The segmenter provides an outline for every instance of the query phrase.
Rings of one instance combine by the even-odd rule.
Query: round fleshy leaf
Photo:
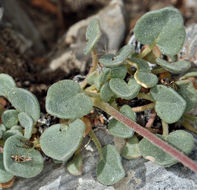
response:
[[[0,130],[5,131],[6,131],[6,129],[5,125],[1,124],[0,125]]]
[[[21,132],[22,133],[23,128],[21,126],[17,125],[14,126],[9,129],[12,130],[17,130]]]
[[[145,72],[137,71],[134,75],[134,77],[138,84],[139,84],[145,88],[151,88],[155,86],[158,82],[158,80],[157,76],[149,72]]]
[[[192,82],[188,80],[185,80],[181,81],[177,81],[178,88],[177,92],[184,98],[187,104],[186,107],[185,112],[189,111],[197,105],[197,91],[194,87]]]
[[[99,81],[100,87],[102,85],[109,79],[110,75],[110,69],[108,68],[104,68],[101,72],[99,76]]]
[[[24,112],[22,112],[18,114],[18,118],[21,126],[25,128],[24,132],[24,136],[26,139],[30,139],[33,131],[33,121],[31,117],[27,114]]]
[[[109,83],[110,82],[106,82],[101,88],[100,92],[100,96],[103,101],[108,102],[110,101],[113,96],[115,96],[115,95],[110,88]]]
[[[167,153],[165,152],[161,149],[154,145],[149,141],[145,139],[142,139],[139,144],[139,148],[141,153],[143,157],[152,161],[160,165],[167,167],[173,165],[178,162],[175,158],[171,156]],[[194,146],[194,141],[193,136],[189,133],[182,130],[178,130],[171,133],[166,137],[165,141],[169,142],[168,143],[176,148],[182,152],[186,154],[192,153],[191,152]],[[158,135],[159,137],[163,139],[164,138],[160,135]]]
[[[134,49],[132,45],[125,45],[118,53],[117,55],[110,54],[103,56],[99,59],[99,62],[106,67],[116,67],[120,65],[124,64],[124,62],[128,57],[134,53]]]
[[[121,154],[124,158],[129,159],[135,159],[140,157],[141,156],[138,145],[139,141],[137,137],[135,135],[133,136],[127,140],[126,144],[125,145],[121,150]]]
[[[3,133],[3,139],[5,140],[12,136],[16,135],[19,136],[23,137],[23,135],[21,131],[17,129],[10,129],[6,131]]]
[[[80,118],[87,114],[91,112],[92,106],[92,102],[90,98],[81,92],[81,90],[79,84],[71,80],[63,80],[58,82],[57,82],[50,87],[47,93],[46,102],[46,109],[48,113],[55,116],[59,118],[67,119],[71,119]]]
[[[20,88],[15,88],[11,90],[10,90],[8,94],[8,99],[11,103],[13,107],[14,106],[16,110],[20,112],[24,112],[26,113],[33,118],[34,122],[37,122],[40,117],[40,106],[38,101],[36,97],[30,92],[24,89]]]
[[[75,176],[81,175],[82,173],[82,168],[83,162],[82,157],[79,153],[78,155],[74,157],[71,161],[68,162],[66,166],[68,171],[69,171],[69,173]]]
[[[7,127],[5,128],[11,128],[13,126],[18,124],[18,111],[14,110],[7,110],[3,112],[2,116],[2,120],[3,124]]]
[[[86,33],[86,40],[88,40],[86,47],[84,51],[85,54],[87,54],[92,50],[99,39],[101,35],[99,23],[98,19],[94,19],[92,20],[91,20],[87,28]]]
[[[12,77],[6,74],[0,74],[0,96],[2,96],[7,97],[8,95],[9,90],[15,87],[16,86],[15,82]]]
[[[108,130],[111,135],[123,138],[128,138],[133,136],[134,132],[132,129],[123,124],[119,121],[113,118],[113,119],[110,120],[108,126]],[[125,105],[121,107],[120,110],[121,113],[130,119],[134,121],[136,121],[136,118],[135,114],[132,110],[130,106],[126,105]]]
[[[120,180],[125,176],[125,172],[122,166],[121,159],[121,158],[118,152],[115,147],[111,145],[108,145],[104,147],[102,151],[103,155],[103,159],[100,160],[97,165],[97,178],[99,181],[100,182],[105,185],[111,185],[116,183]]]
[[[158,79],[156,75],[152,74],[149,66],[147,62],[142,59],[136,58],[131,58],[131,61],[135,63],[137,67],[137,71],[135,72],[134,77],[138,84],[139,84],[145,88],[151,88],[155,86],[158,82]]]
[[[73,154],[77,149],[80,144],[84,134],[85,128],[85,124],[79,119],[77,119],[68,126],[67,126],[63,124],[57,124],[50,127],[44,131],[40,138],[40,143],[42,151],[48,156],[54,159],[58,160],[67,161]]]
[[[95,72],[89,73],[91,74],[87,76],[87,83],[91,85],[93,85],[98,89],[100,88],[99,77],[99,73],[97,71],[93,71]]]
[[[14,176],[5,170],[3,162],[3,155],[4,154],[0,153],[0,183],[5,183],[11,180]]]
[[[179,120],[183,114],[185,110],[186,106],[186,102],[174,89],[166,87],[167,86],[161,85],[157,85],[156,87],[152,88],[150,92],[153,98],[156,102],[155,109],[156,111],[158,116],[167,123],[173,123]]]
[[[183,20],[181,15],[179,11],[176,9],[171,7],[167,7],[159,10],[155,10],[147,13],[138,20],[135,26],[134,31],[135,36],[139,42],[140,41],[143,44],[153,44],[157,45],[162,53],[168,55],[175,55],[179,52],[183,45],[185,38],[185,32],[183,24]]]
[[[189,72],[184,75],[179,79],[182,80],[192,77],[197,77],[197,71],[191,71],[193,72]]]
[[[188,61],[181,61],[170,63],[169,63],[166,61],[162,59],[158,58],[157,57],[156,61],[158,65],[159,65],[166,70],[174,74],[178,74],[186,72],[191,66],[191,63]]]
[[[124,79],[126,77],[127,71],[127,66],[125,65],[121,65],[117,67],[112,67],[111,70],[111,76],[109,77],[113,78],[117,78]]]
[[[109,83],[110,87],[110,88],[114,94],[118,95],[117,96],[127,100],[135,98],[139,92],[140,88],[141,88],[140,85],[137,84],[133,78],[129,80],[128,84],[122,79],[116,78],[112,78]]]
[[[26,178],[31,178],[37,175],[41,172],[43,168],[43,164],[44,160],[39,151],[36,150],[31,148],[32,149],[27,149],[25,145],[26,140],[22,137],[15,135],[13,136],[8,138],[5,143],[4,147],[3,154],[4,155],[3,160],[6,171],[16,176],[18,176]]]

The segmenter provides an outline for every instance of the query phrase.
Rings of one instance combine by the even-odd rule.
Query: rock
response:
[[[186,38],[183,50],[183,57],[190,60],[191,61],[196,65],[197,65],[197,24],[193,24],[189,25],[186,29]]]
[[[111,3],[97,14],[79,22],[70,27],[70,28],[64,36],[60,41],[56,48],[51,54],[50,70],[55,70],[59,68],[63,69],[67,73],[74,69],[78,70],[83,74],[87,68],[87,64],[90,60],[90,56],[84,56],[83,50],[86,44],[85,34],[86,32],[86,28],[89,23],[91,19],[95,18],[95,17],[99,19],[103,35],[98,43],[97,49],[99,49],[98,54],[103,54],[107,51],[114,51],[116,52],[119,48],[124,38],[124,35],[126,28],[124,16],[124,8],[122,0],[112,0]]]
[[[41,40],[40,34],[28,16],[25,12],[20,6],[17,1],[9,0],[5,0],[7,1],[3,1],[4,14],[3,19],[4,20],[9,22],[13,25],[14,29],[23,35],[24,35],[24,37],[32,41],[33,45],[34,52],[35,52],[40,55],[40,54],[44,53],[44,46]]]
[[[33,178],[28,179],[16,178],[15,184],[9,189],[12,190],[55,190],[93,190],[91,189],[100,190],[156,190],[173,190],[197,190],[197,175],[185,167],[181,164],[177,164],[169,168],[164,168],[142,158],[131,160],[122,159],[123,165],[124,166],[127,176],[118,183],[113,186],[105,186],[99,183],[96,178],[96,163],[98,162],[99,158],[98,152],[94,144],[90,143],[83,151],[83,174],[80,176],[73,176],[68,173],[64,165],[55,164],[50,161],[45,161],[45,166],[43,172],[39,175]],[[112,137],[107,134],[102,130],[98,130],[96,133],[102,145],[112,143]],[[197,162],[197,135],[193,135],[195,136],[195,147],[190,157]]]

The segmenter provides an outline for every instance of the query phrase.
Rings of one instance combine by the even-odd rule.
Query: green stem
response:
[[[164,137],[166,137],[169,133],[169,128],[168,124],[164,121],[162,119],[161,123],[162,122],[163,136]]]
[[[137,107],[133,107],[132,110],[135,112],[142,112],[146,110],[151,109],[155,107],[155,103],[151,103],[149,104]]]
[[[192,170],[197,173],[197,164],[192,160],[188,157],[179,151],[175,148],[170,145],[166,142],[162,140],[158,137],[150,132],[146,129],[141,126],[128,118],[119,112],[108,104],[104,102],[99,99],[93,99],[93,102],[94,106],[101,109],[121,122],[127,126],[131,128],[137,133],[145,138],[155,145],[163,150],[169,154],[174,157],[186,166]]]
[[[151,96],[151,95],[143,93],[139,93],[137,96],[138,98],[143,99],[144,99],[154,102],[154,100]]]
[[[92,58],[92,64],[88,74],[84,80],[81,84],[81,88],[84,89],[87,84],[87,80],[88,76],[89,75],[96,70],[98,62],[98,57],[95,49],[94,48],[91,52]]]
[[[101,160],[103,158],[102,149],[101,145],[98,139],[93,131],[94,130],[90,130],[89,135],[96,146],[98,150],[100,158]]]

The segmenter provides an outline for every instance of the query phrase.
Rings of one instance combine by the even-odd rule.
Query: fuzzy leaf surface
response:
[[[37,175],[41,172],[43,168],[43,164],[44,160],[39,151],[38,151],[34,149],[27,149],[25,146],[25,141],[27,140],[22,137],[15,135],[8,138],[5,143],[3,153],[3,161],[6,171],[16,176],[18,176],[26,178],[31,178]],[[16,156],[22,157],[25,159],[29,159],[29,161],[25,161],[21,162],[17,161],[13,158],[11,157]]]
[[[151,95],[156,102],[155,109],[157,113],[158,116],[167,123],[173,123],[179,120],[183,114],[186,108],[186,102],[174,89],[167,87],[163,85],[157,85],[157,86],[151,89],[151,92],[150,90]]]
[[[122,166],[121,159],[121,158],[118,152],[115,147],[111,145],[108,145],[104,147],[102,151],[103,155],[103,159],[100,160],[97,165],[97,178],[99,181],[100,182],[105,185],[111,185],[117,182],[122,179],[125,175],[125,172]]]
[[[57,82],[50,87],[47,93],[46,102],[46,109],[48,113],[55,116],[59,118],[68,119],[73,119],[80,118],[87,114],[91,111],[92,107],[92,102],[90,98],[81,92],[81,91],[80,87],[78,83],[71,80],[64,80]]]
[[[149,12],[142,16],[137,22],[134,29],[134,33],[137,39],[138,40],[143,44],[153,44],[157,45],[162,53],[168,55],[175,55],[179,52],[183,45],[185,38],[185,32],[183,24],[183,20],[181,14],[177,9],[171,7],[167,7],[162,9]]]
[[[40,138],[40,143],[42,151],[48,156],[54,159],[62,161],[67,161],[73,154],[77,149],[80,144],[84,134],[85,128],[85,124],[79,119],[77,119],[68,126],[63,124],[59,124],[53,125],[44,131]]]
[[[13,107],[14,106],[16,110],[20,112],[24,112],[26,113],[33,118],[34,122],[37,122],[40,117],[40,106],[38,101],[36,97],[30,92],[24,89],[20,88],[13,88],[13,89],[9,91],[8,95],[8,99],[11,103]]]

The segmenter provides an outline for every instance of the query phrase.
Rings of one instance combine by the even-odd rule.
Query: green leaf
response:
[[[99,73],[97,71],[93,71],[95,72],[89,73],[91,74],[87,76],[87,83],[91,85],[93,85],[98,89],[100,88],[99,77]]]
[[[0,96],[2,96],[7,97],[8,95],[9,90],[15,87],[16,86],[15,82],[12,77],[6,74],[0,74]]]
[[[110,88],[109,83],[110,82],[106,82],[101,88],[100,92],[100,96],[103,101],[108,102],[110,101],[113,96],[115,96],[115,95]]]
[[[156,111],[158,116],[167,123],[172,123],[176,122],[180,119],[184,112],[186,107],[186,101],[174,90],[163,85],[157,85],[156,87],[152,88],[150,92],[153,98],[156,102],[155,109]]]
[[[58,160],[67,161],[73,154],[77,149],[80,144],[84,134],[85,128],[85,124],[79,119],[77,119],[68,126],[63,124],[57,124],[50,127],[44,131],[40,138],[40,143],[42,151],[48,156],[54,159]]]
[[[101,72],[99,76],[99,83],[101,87],[106,81],[107,83],[107,79],[108,81],[110,76],[110,71],[112,71],[108,68],[104,68]]]
[[[182,80],[192,77],[197,77],[197,71],[191,71],[193,72],[189,72],[184,75],[179,79]]]
[[[149,141],[145,139],[142,139],[139,144],[139,148],[141,153],[143,157],[152,161],[160,165],[167,167],[173,165],[178,162],[175,158],[171,156],[167,153],[165,152],[161,149],[154,145]],[[194,146],[194,141],[193,136],[189,133],[182,130],[178,130],[169,134],[165,139],[160,135],[157,135],[161,138],[166,141],[171,145],[178,149],[180,151],[188,155],[192,150]]]
[[[88,40],[86,47],[84,51],[85,54],[88,54],[94,47],[101,36],[100,28],[99,24],[99,20],[98,19],[95,19],[91,20],[87,28],[86,35],[86,40]]]
[[[147,72],[145,72],[137,71],[134,75],[134,77],[138,84],[139,84],[145,88],[151,88],[155,86],[158,82],[158,80],[157,76],[151,73]]]
[[[14,106],[16,110],[20,112],[24,112],[26,113],[33,118],[34,122],[37,122],[40,117],[40,106],[38,101],[36,97],[30,92],[24,89],[20,88],[15,88],[11,90],[10,90],[8,94],[8,99],[11,103],[13,107]]]
[[[80,118],[87,114],[91,112],[92,106],[92,102],[90,98],[82,93],[79,84],[71,80],[64,80],[57,82],[50,87],[47,93],[46,102],[46,109],[48,113],[55,116],[59,118],[67,119],[71,119]]]
[[[5,131],[3,135],[3,139],[5,140],[12,136],[16,135],[19,136],[23,137],[23,135],[21,131],[17,129],[12,129]]]
[[[123,124],[119,121],[113,118],[113,119],[110,120],[108,126],[108,130],[111,135],[123,138],[128,138],[133,136],[134,132],[132,129],[127,126]],[[134,121],[136,121],[136,117],[134,112],[132,110],[130,106],[126,105],[125,105],[120,108],[120,113],[121,113],[130,119]]]
[[[111,185],[116,183],[120,180],[125,176],[125,172],[122,166],[121,159],[121,158],[118,152],[115,147],[111,145],[108,145],[104,147],[102,151],[103,155],[103,159],[100,160],[97,165],[97,178],[99,181],[100,182],[105,185]]]
[[[134,80],[136,79],[131,78],[128,83],[128,84],[122,79],[116,78],[112,78],[109,83],[110,87],[110,88],[114,94],[115,94],[119,97],[121,97],[121,98],[129,100],[135,98],[139,92],[139,91],[141,87],[142,86],[138,85],[136,81]]]
[[[22,137],[15,135],[13,136],[8,138],[5,143],[3,153],[3,160],[5,169],[10,173],[16,176],[18,176],[26,178],[31,178],[37,175],[41,172],[43,168],[43,164],[44,160],[39,151],[36,150],[31,148],[32,149],[27,149],[25,145],[26,140]],[[25,159],[27,160],[25,161],[19,162],[13,158],[15,156],[21,157]]]
[[[68,171],[69,171],[69,173],[75,176],[81,175],[82,173],[82,166],[83,162],[82,157],[79,153],[78,155],[74,157],[71,161],[68,162],[66,166]]]
[[[168,55],[175,55],[179,52],[183,45],[185,38],[185,32],[183,24],[183,20],[179,10],[171,7],[167,7],[159,10],[155,10],[147,13],[138,20],[135,26],[134,31],[135,36],[139,42],[140,41],[143,44],[153,44],[157,45],[162,53]]]
[[[7,127],[5,128],[11,128],[13,126],[18,124],[18,112],[16,110],[12,109],[11,110],[7,110],[3,112],[2,116],[2,120],[3,124]]]
[[[158,79],[156,75],[152,74],[149,66],[147,62],[142,59],[136,58],[131,58],[132,62],[136,63],[137,67],[137,71],[135,72],[134,77],[138,84],[139,84],[145,88],[149,88],[153,87],[158,83]]]
[[[0,130],[5,131],[6,131],[6,128],[4,124],[0,124]]]
[[[110,54],[103,56],[99,59],[99,62],[106,67],[116,67],[120,65],[124,64],[124,62],[128,57],[134,53],[134,49],[132,45],[125,45],[118,53],[117,55]]]
[[[158,58],[157,57],[156,61],[158,65],[159,65],[166,70],[174,74],[178,74],[186,72],[191,66],[191,63],[188,61],[181,61],[170,63],[169,63],[166,61],[162,59]]]
[[[127,66],[125,65],[121,65],[117,67],[112,67],[111,70],[111,78],[117,78],[124,79],[126,77],[127,71]]]
[[[27,114],[25,112],[21,112],[20,114],[19,112],[18,118],[21,125],[21,126],[25,128],[24,132],[24,136],[26,139],[30,139],[32,134],[33,128],[33,121],[31,117]]]
[[[127,159],[135,159],[140,157],[141,156],[138,145],[139,141],[137,137],[135,135],[133,136],[127,140],[127,141],[124,147],[122,148],[121,153],[122,156]]]
[[[0,183],[5,183],[11,180],[14,176],[5,170],[3,162],[3,155],[4,154],[0,153]]]
[[[192,82],[188,80],[184,80],[182,81],[177,81],[176,83],[178,87],[178,88],[177,92],[184,98],[187,104],[186,107],[185,112],[188,112],[189,111],[197,105],[197,91],[194,87]]]

